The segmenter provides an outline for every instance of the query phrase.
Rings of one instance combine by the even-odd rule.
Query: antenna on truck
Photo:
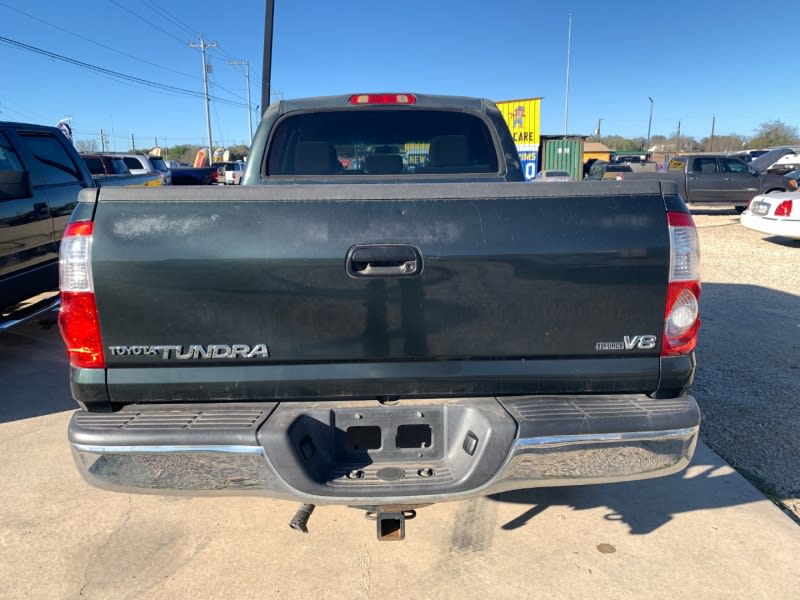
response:
[[[272,51],[273,33],[274,11],[274,0],[266,0],[265,22],[262,71],[262,86],[261,109],[262,115],[270,103],[270,91],[271,71]]]

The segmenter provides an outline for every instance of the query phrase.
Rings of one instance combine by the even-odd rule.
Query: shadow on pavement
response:
[[[21,324],[0,335],[0,414],[0,423],[8,422],[55,413],[79,408],[71,395],[68,378],[69,370],[67,354],[59,333],[55,312],[39,319]]]
[[[704,283],[701,299],[702,324],[697,349],[698,368],[690,393],[695,396],[702,411],[701,438],[714,452],[701,443],[691,465],[685,473],[653,480],[609,485],[535,489],[499,494],[493,500],[531,505],[529,509],[503,527],[509,529],[523,526],[550,506],[571,506],[578,510],[609,507],[606,518],[625,521],[633,534],[645,534],[670,521],[674,515],[688,511],[717,508],[757,501],[764,498],[714,453],[718,453],[761,491],[795,509],[800,495],[800,463],[797,459],[797,450],[800,446],[800,412],[796,409],[800,394],[800,364],[793,358],[800,356],[800,300],[799,296],[752,285]]]
[[[664,478],[615,484],[533,489],[508,492],[489,497],[496,502],[530,505],[528,509],[512,520],[502,525],[502,529],[511,530],[523,527],[547,509],[560,506],[569,507],[577,511],[607,507],[604,519],[626,523],[632,535],[645,535],[670,522],[676,515],[701,510],[719,508],[762,501],[765,497],[751,486],[727,464],[701,443],[692,463],[685,472]]]

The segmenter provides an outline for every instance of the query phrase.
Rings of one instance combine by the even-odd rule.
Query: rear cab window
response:
[[[489,128],[481,117],[467,112],[444,111],[433,109],[395,109],[390,110],[366,108],[290,113],[276,123],[265,166],[267,176],[347,175],[356,176],[386,175],[393,176],[409,176],[464,173],[497,175],[499,164],[495,143]]]
[[[127,167],[132,170],[139,169],[149,169],[146,165],[142,164],[139,158],[126,156],[123,159]]]
[[[165,173],[169,173],[169,169],[162,157],[158,156],[150,156],[149,159],[154,169],[160,172]]]

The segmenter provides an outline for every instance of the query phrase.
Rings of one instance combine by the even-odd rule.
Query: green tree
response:
[[[243,160],[249,153],[249,147],[245,145],[236,145],[229,147],[230,159],[232,161]]]
[[[800,140],[797,127],[790,126],[779,120],[775,120],[759,124],[756,131],[756,135],[749,141],[748,146],[753,148],[788,145],[796,144]]]

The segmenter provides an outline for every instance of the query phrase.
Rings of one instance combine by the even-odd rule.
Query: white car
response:
[[[800,240],[800,192],[775,192],[768,194],[758,195],[753,198],[748,207],[740,216],[740,221],[743,226],[767,234]]]
[[[225,183],[228,185],[236,185],[240,184],[244,174],[245,164],[239,160],[234,162],[229,162],[225,163]]]

